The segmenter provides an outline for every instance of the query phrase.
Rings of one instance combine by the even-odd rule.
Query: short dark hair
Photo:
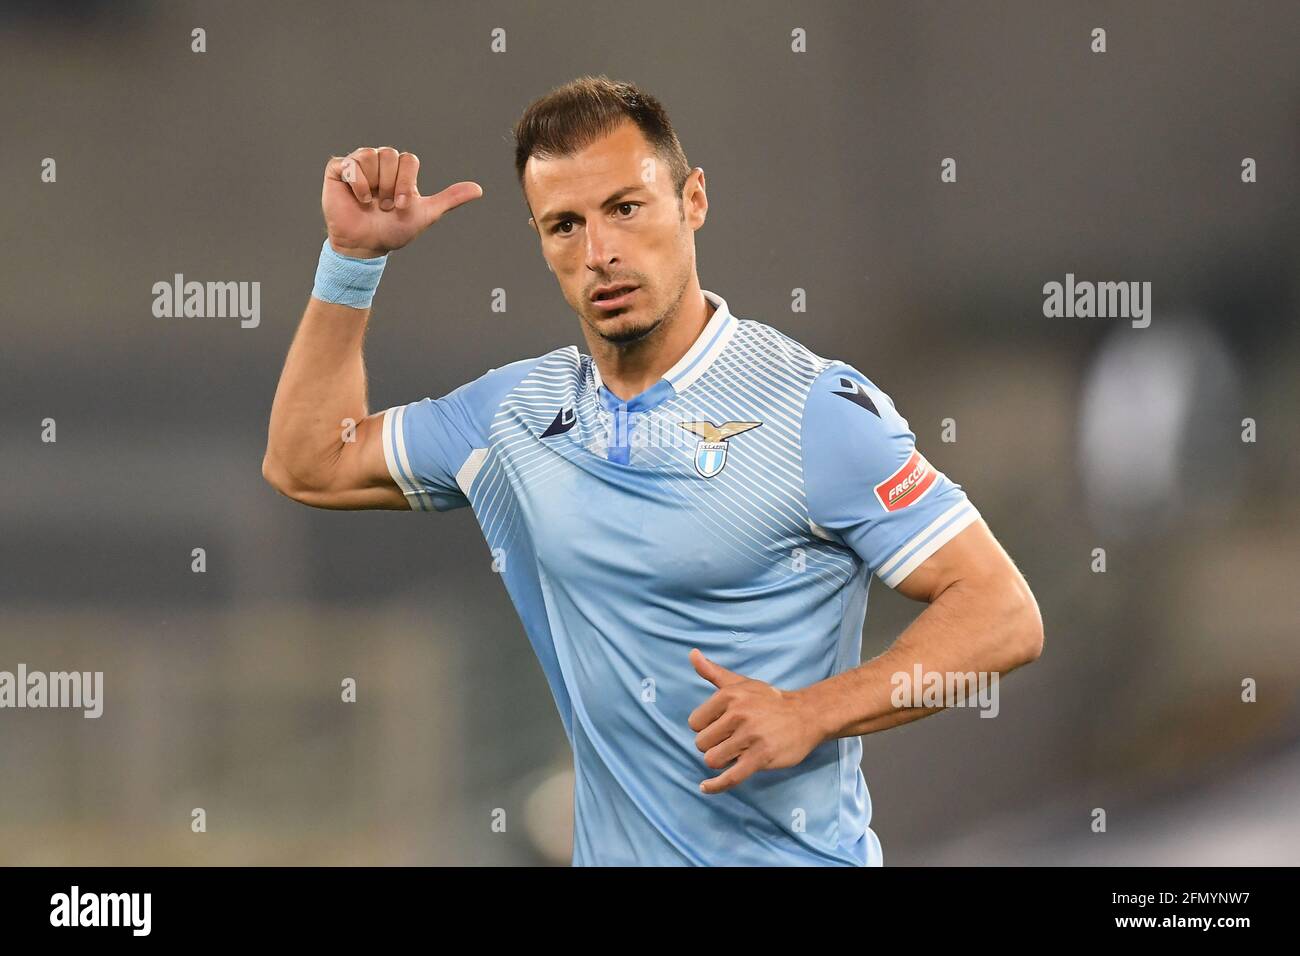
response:
[[[585,75],[554,89],[528,106],[514,128],[516,170],[521,189],[524,184],[524,170],[529,157],[551,158],[572,155],[596,140],[611,133],[628,118],[635,123],[659,157],[668,165],[679,204],[691,168],[665,109],[655,97],[628,82],[616,82],[603,75]]]

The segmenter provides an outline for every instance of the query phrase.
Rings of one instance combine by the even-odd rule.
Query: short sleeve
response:
[[[471,418],[466,412],[462,387],[439,399],[428,398],[387,409],[383,419],[383,449],[390,475],[406,497],[412,511],[447,511],[468,505],[468,483],[463,490],[457,476],[475,451]]]
[[[896,587],[929,557],[980,516],[960,486],[939,471],[915,448],[915,436],[889,397],[852,366],[836,362],[823,371],[813,383],[804,410],[801,435],[805,489],[813,532],[850,547],[888,587]]]
[[[389,473],[414,511],[446,511],[470,505],[469,492],[487,457],[490,424],[503,400],[542,359],[537,358],[516,361],[491,370],[438,399],[428,398],[387,409],[383,417],[383,449]]]

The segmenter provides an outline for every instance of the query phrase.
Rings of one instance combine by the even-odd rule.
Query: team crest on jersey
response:
[[[759,426],[762,422],[730,421],[717,426],[708,421],[679,422],[682,427],[702,438],[696,447],[694,461],[697,472],[704,478],[712,478],[722,471],[726,464],[729,446],[727,439]]]

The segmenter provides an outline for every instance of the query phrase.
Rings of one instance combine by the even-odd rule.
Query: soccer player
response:
[[[554,695],[575,758],[575,865],[879,865],[883,861],[861,765],[861,737],[942,709],[894,699],[897,674],[1006,672],[1038,657],[1043,639],[1039,609],[1025,582],[965,494],[914,447],[915,436],[889,396],[850,364],[820,357],[774,328],[734,314],[726,299],[698,284],[694,239],[707,214],[704,170],[690,167],[662,104],[639,88],[601,76],[576,79],[530,105],[515,128],[517,173],[543,258],[577,317],[590,355],[570,346],[492,369],[444,396],[368,413],[362,342],[372,298],[388,258],[450,210],[483,194],[476,182],[459,182],[430,197],[418,193],[418,157],[389,147],[357,149],[326,164],[322,203],[327,231],[313,292],[289,352],[272,408],[263,475],[278,491],[309,506],[336,509],[473,510]],[[926,606],[885,653],[863,665],[859,648],[872,575]]]

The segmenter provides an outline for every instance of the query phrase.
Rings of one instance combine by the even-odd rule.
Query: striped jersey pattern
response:
[[[893,588],[979,516],[961,488],[925,460],[892,400],[850,364],[823,358],[769,325],[734,316],[722,296],[703,291],[713,314],[689,351],[648,390],[624,402],[606,388],[594,360],[571,346],[495,369],[444,396],[389,408],[384,415],[384,450],[391,475],[415,511],[443,511],[470,506],[554,696],[574,757],[574,865],[879,865],[882,861],[856,736],[825,741],[797,767],[761,771],[727,792],[705,796],[698,783],[721,772],[705,766],[686,718],[716,690],[695,672],[687,656],[694,646],[725,668],[783,689],[803,688],[858,664],[870,578]]]

